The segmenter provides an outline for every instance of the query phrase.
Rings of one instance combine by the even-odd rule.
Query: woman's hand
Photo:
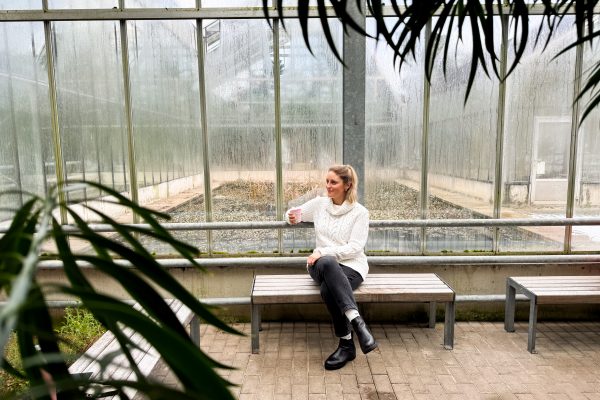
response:
[[[288,211],[288,217],[289,223],[293,225],[301,222],[301,209],[299,208],[293,208]]]
[[[307,261],[307,266],[312,266],[321,256],[320,252],[315,250],[308,258]]]

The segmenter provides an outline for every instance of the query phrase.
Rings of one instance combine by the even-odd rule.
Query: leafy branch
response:
[[[196,248],[178,240],[162,227],[159,220],[169,216],[140,206],[110,188],[91,182],[71,182],[65,186],[51,189],[47,197],[33,197],[17,211],[7,232],[0,240],[0,290],[6,293],[7,301],[0,311],[0,344],[4,350],[12,331],[16,332],[24,369],[23,374],[5,359],[0,360],[0,366],[9,373],[28,379],[30,383],[29,397],[48,399],[55,390],[59,399],[79,399],[101,387],[114,390],[125,400],[124,388],[134,388],[153,399],[227,399],[233,397],[228,389],[229,384],[216,373],[215,368],[228,368],[207,356],[194,344],[159,290],[180,301],[206,322],[229,333],[241,334],[221,321],[167,272],[159,264],[139,240],[139,236],[148,236],[170,246],[199,269],[200,267],[194,259],[199,253]],[[58,346],[61,339],[55,335],[46,298],[50,291],[78,299],[104,327],[112,332],[120,345],[120,351],[128,361],[136,377],[136,382],[99,378],[87,378],[69,373],[65,358]],[[91,230],[70,204],[61,204],[58,199],[58,190],[77,190],[89,186],[109,195],[107,202],[121,205],[151,227],[147,229],[122,224],[87,203],[82,205],[112,227],[116,235],[110,237]],[[182,389],[167,388],[164,384],[147,379],[138,369],[132,353],[136,346],[130,339],[129,330],[135,331],[157,350],[166,364],[181,383]],[[62,260],[67,284],[42,286],[36,277],[41,245],[51,241],[56,247],[56,256]],[[125,290],[141,308],[134,308],[94,285],[83,272],[80,263],[86,263]],[[67,212],[78,229],[66,231],[55,216],[61,208]],[[87,244],[93,250],[83,255],[74,252],[70,243],[71,238]],[[105,367],[114,361],[114,353],[96,361]],[[136,270],[115,262],[116,258],[128,261]]]

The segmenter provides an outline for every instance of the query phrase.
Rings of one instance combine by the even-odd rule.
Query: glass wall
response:
[[[48,0],[48,9],[94,9],[109,8],[118,7],[118,0]]]
[[[212,217],[214,221],[251,221],[276,219],[275,163],[274,96],[272,48],[272,33],[266,21],[260,20],[221,20],[219,41],[206,48],[205,63],[207,112],[212,198]],[[233,251],[232,245],[239,251],[273,251],[278,248],[276,234],[268,231],[252,232],[215,232],[214,248],[218,251]],[[214,22],[204,21],[208,25]]]
[[[394,53],[384,42],[366,39],[366,80],[365,105],[366,130],[365,147],[365,205],[370,210],[370,219],[377,220],[419,219],[421,215],[420,193],[422,164],[423,104],[424,83],[422,47],[418,47],[414,60],[409,60],[400,71],[393,61]],[[368,250],[375,252],[415,253],[420,251],[420,228],[371,230]],[[367,27],[370,34],[376,33],[375,21],[369,18]],[[390,19],[388,23],[393,24],[395,20]]]
[[[586,117],[579,129],[578,160],[576,168],[574,217],[600,217],[600,110],[596,109]],[[573,226],[572,249],[585,251],[598,250],[600,239],[600,227],[592,226]],[[583,53],[583,76],[584,82],[594,70],[598,60],[593,58],[597,50],[586,46]],[[586,96],[580,102],[580,117],[587,106],[591,96]]]
[[[43,194],[48,186],[56,182],[49,113],[48,77],[45,53],[43,24],[38,22],[14,22],[0,24],[0,144],[0,192],[22,189],[38,195]],[[2,193],[0,197],[0,221],[7,219],[12,214],[6,211],[24,203],[24,195]]]
[[[0,0],[0,9],[5,10],[41,10],[42,6],[42,0]]]
[[[57,91],[59,121],[64,169],[67,180],[84,180],[97,182],[121,191],[127,191],[129,178],[127,164],[126,142],[124,125],[121,63],[118,22],[87,22],[58,22],[53,25],[53,39],[55,46],[55,71]],[[77,201],[98,197],[98,193],[89,189],[78,192],[68,192],[69,200]]]
[[[464,103],[470,69],[472,40],[470,23],[464,23],[460,37],[458,29],[453,30],[449,42],[452,51],[444,72],[442,55],[436,58],[431,81],[428,160],[428,217],[435,219],[485,218],[493,217],[494,184],[496,149],[498,101],[498,79],[487,77],[481,69],[476,74],[468,100]],[[489,229],[481,228],[468,229],[462,228],[428,229],[427,240],[427,251],[451,252],[471,250],[478,251],[492,251],[492,234]],[[494,41],[498,54],[500,49],[501,35],[500,22],[497,18]],[[487,61],[491,72],[491,64]]]
[[[509,77],[506,84],[506,110],[505,125],[503,202],[501,216],[505,218],[531,218],[562,217],[566,216],[567,192],[567,181],[572,120],[573,86],[575,75],[575,50],[553,60],[554,56],[575,39],[574,19],[569,17],[561,23],[546,51],[530,42],[526,52],[519,65]],[[525,227],[520,230],[528,233],[527,240],[513,236],[514,229],[503,229],[499,248],[504,251],[529,251],[548,250],[561,251],[564,246],[564,227]],[[535,37],[543,17],[532,17],[528,36]],[[509,62],[515,57],[512,52],[514,38],[509,38]],[[538,41],[545,43],[548,33],[544,28]]]
[[[330,51],[317,18],[309,21],[310,52],[306,47],[299,23],[291,18],[275,37],[268,23],[251,8],[262,4],[253,0],[204,1],[202,7],[222,8],[223,19],[203,20],[199,27],[191,9],[189,20],[156,20],[50,21],[50,43],[54,51],[48,61],[43,22],[0,22],[0,140],[0,189],[20,189],[41,193],[57,182],[56,162],[64,169],[66,178],[101,182],[129,196],[135,193],[142,204],[171,213],[174,222],[276,221],[282,218],[276,211],[295,206],[322,193],[325,168],[344,159],[343,108],[354,100],[342,91],[343,68]],[[575,38],[572,16],[563,20],[546,50],[531,41],[521,63],[504,84],[478,70],[468,102],[463,103],[470,67],[472,38],[466,24],[459,40],[458,27],[453,27],[445,75],[438,57],[430,84],[424,81],[421,47],[399,73],[388,46],[366,38],[365,95],[365,200],[373,220],[492,218],[499,211],[502,218],[532,218],[565,217],[571,203],[566,189],[571,176],[575,183],[574,216],[600,216],[599,114],[596,109],[579,128],[577,167],[570,172],[570,154],[576,59],[574,50],[555,59],[555,55]],[[368,251],[413,254],[499,250],[503,252],[564,251],[565,227],[500,228],[499,241],[494,230],[477,228],[372,230]],[[205,252],[308,252],[315,244],[311,230],[271,230],[186,235]],[[99,16],[86,8],[116,7],[117,0],[49,0],[49,5],[67,15]],[[195,8],[196,0],[128,0],[125,7]],[[573,250],[596,250],[596,228],[573,228]],[[0,1],[0,9],[41,9],[41,1]],[[51,126],[49,87],[56,84],[58,128],[54,132]],[[71,201],[96,200],[100,194],[89,190],[68,194]],[[227,7],[247,7],[248,18],[226,19]],[[340,23],[332,19],[330,23],[338,50],[342,50],[343,31]],[[1,208],[20,204],[22,198],[13,194],[0,197]],[[502,160],[496,160],[499,125],[504,127]],[[595,63],[595,52],[584,50],[583,72]],[[535,38],[542,18],[531,18],[529,38]],[[500,23],[496,21],[495,51],[500,54]],[[509,37],[506,45],[511,63],[515,38]],[[48,82],[48,65],[54,65],[55,82]],[[499,108],[501,89],[506,89],[504,108]],[[131,99],[131,121],[124,105]],[[544,43],[548,33],[543,30],[537,42]],[[55,143],[62,146],[55,162]],[[125,43],[128,54],[120,54]],[[501,171],[502,182],[494,181]],[[501,199],[494,197],[501,187]],[[120,37],[124,27],[128,37]]]
[[[196,41],[195,21],[129,21],[128,26],[130,76],[136,164],[137,168],[137,182],[139,188],[149,188],[160,184],[159,191],[164,191],[158,197],[175,195],[184,190],[200,187],[202,183],[202,158],[197,50]],[[152,194],[142,190],[139,195],[141,203],[146,203],[157,197]],[[181,182],[185,177],[185,183]]]
[[[329,48],[318,21],[314,20],[309,21],[310,39],[312,54],[307,50],[299,23],[294,20],[288,20],[284,29],[279,29],[279,47],[281,114],[282,156],[284,208],[288,208],[300,205],[314,197],[323,194],[325,174],[328,166],[342,162],[342,67]],[[284,248],[292,252],[314,248],[314,235],[309,230],[295,230],[284,231]],[[342,26],[336,21],[330,20],[331,25],[337,48],[342,50]]]

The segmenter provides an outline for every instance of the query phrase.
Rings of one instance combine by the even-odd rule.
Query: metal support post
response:
[[[190,323],[190,337],[192,341],[196,346],[200,347],[200,321],[197,315],[194,315],[191,320]]]
[[[505,314],[505,322],[504,327],[505,331],[510,332],[514,332],[515,308],[516,290],[514,286],[512,286],[509,279],[507,279],[506,288]]]
[[[363,184],[358,186],[358,195],[359,201],[364,202],[365,163],[365,90],[366,62],[365,53],[366,45],[365,38],[351,29],[343,35],[343,58],[345,65],[343,71],[343,163],[352,165]],[[358,7],[357,2],[351,2],[347,5],[350,16],[364,29],[366,25],[366,20],[364,12],[366,8],[364,0],[360,1],[362,10]]]
[[[530,310],[528,332],[528,351],[533,354],[536,353],[535,348],[536,332],[537,318],[538,306],[537,301],[537,297],[535,296],[531,298],[530,305]]]
[[[448,350],[453,349],[454,341],[454,336],[455,314],[455,301],[446,302],[445,312],[444,335],[444,348]]]
[[[437,304],[435,301],[431,301],[430,303],[429,301],[429,328],[433,329],[435,328],[436,320],[436,316]]]
[[[251,350],[253,354],[259,354],[259,332],[261,324],[261,306],[256,304],[252,303],[251,324]]]

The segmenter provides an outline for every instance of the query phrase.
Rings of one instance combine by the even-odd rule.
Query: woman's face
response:
[[[328,196],[333,200],[334,204],[342,204],[345,199],[346,190],[349,188],[349,184],[344,184],[343,180],[335,173],[333,171],[329,171],[326,176],[326,187]]]

